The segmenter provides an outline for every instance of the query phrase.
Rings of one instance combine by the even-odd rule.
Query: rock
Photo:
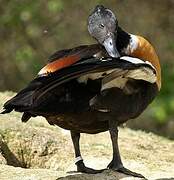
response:
[[[60,176],[59,172],[53,170],[43,169],[26,169],[18,167],[16,167],[5,165],[0,165],[0,179],[3,180],[55,180]]]
[[[132,180],[136,179],[137,180],[141,178],[137,178],[129,177],[125,175],[115,172],[108,170],[107,170],[102,173],[93,175],[91,174],[79,174],[81,173],[68,175],[63,175],[64,173],[60,171],[51,170],[45,169],[27,169],[16,167],[5,165],[0,165],[0,176],[1,180],[25,180],[122,180]]]
[[[123,174],[109,170],[107,170],[103,172],[98,174],[82,174],[70,175],[63,177],[58,178],[58,180],[139,180],[143,178],[138,178],[127,176]]]
[[[61,164],[65,156],[65,160],[66,158],[66,152],[65,148],[67,147],[62,147],[62,144],[66,144],[67,143],[67,139],[65,139],[62,135],[61,137],[59,132],[53,131],[48,128],[40,127],[32,127],[28,126],[24,123],[23,126],[18,128],[12,129],[6,129],[6,131],[4,131],[4,141],[3,146],[1,146],[4,156],[6,159],[8,163],[8,165],[12,165],[16,167],[31,168],[49,168],[57,170],[63,170],[67,164],[65,162],[62,167]],[[71,145],[70,147],[70,144],[68,148],[70,152]]]

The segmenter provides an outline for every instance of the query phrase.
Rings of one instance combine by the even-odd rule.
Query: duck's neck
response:
[[[153,47],[146,39],[140,36],[129,34],[123,30],[119,27],[118,29],[116,45],[117,45],[117,48],[121,55],[125,55],[130,56],[137,58],[138,58],[144,61],[148,61],[150,63],[155,67],[157,75],[157,83],[160,90],[161,84],[161,70],[158,56],[157,55],[154,48]]]
[[[122,54],[123,52],[124,54],[124,50],[127,49],[127,48],[130,43],[131,38],[130,34],[129,34],[123,30],[119,27],[118,28],[117,35],[117,39],[116,43],[118,51]]]
[[[116,44],[117,48],[121,55],[125,55],[132,56],[132,53],[137,49],[139,45],[139,41],[138,36],[131,34],[128,33],[119,27],[118,28],[117,35],[117,39]],[[141,59],[143,57],[136,57]],[[141,48],[143,48],[142,46],[140,49],[141,52]]]

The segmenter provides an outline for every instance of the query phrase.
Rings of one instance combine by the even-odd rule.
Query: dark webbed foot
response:
[[[104,171],[104,169],[102,170],[96,170],[85,166],[85,163],[84,165],[83,160],[79,161],[76,163],[77,167],[77,171],[80,172],[84,173],[93,174],[102,173],[100,172]]]
[[[138,173],[131,171],[128,169],[122,166],[124,165],[120,164],[115,164],[113,161],[113,159],[108,166],[108,168],[121,173],[125,173],[124,174],[136,177],[143,178],[145,179],[146,178],[142,175]]]
[[[131,171],[128,169],[124,167],[120,168],[116,171],[123,173],[127,175],[130,175],[135,177],[144,178],[144,179],[146,178],[142,175],[138,173]]]

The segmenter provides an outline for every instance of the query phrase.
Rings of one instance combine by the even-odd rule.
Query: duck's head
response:
[[[120,57],[120,55],[117,49],[116,44],[117,33],[118,23],[117,19],[113,12],[109,9],[108,9],[101,5],[97,5],[91,14],[88,19],[88,30],[91,35],[92,36],[101,44],[103,45],[110,56],[115,57]]]

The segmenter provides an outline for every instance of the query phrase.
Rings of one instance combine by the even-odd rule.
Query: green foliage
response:
[[[59,0],[60,1],[56,0],[52,0],[48,1],[48,8],[50,12],[56,13],[63,10],[64,4],[63,6],[63,1]]]
[[[158,98],[154,104],[154,109],[156,109],[154,113],[154,115],[155,119],[161,123],[165,123],[166,121],[167,120],[174,115],[174,95],[173,91],[174,67],[167,64],[165,65],[163,65],[163,84],[161,92]]]
[[[16,58],[15,58],[17,62],[29,60],[29,61],[32,60],[33,56],[33,52],[30,46],[25,46],[21,48],[16,51]]]

